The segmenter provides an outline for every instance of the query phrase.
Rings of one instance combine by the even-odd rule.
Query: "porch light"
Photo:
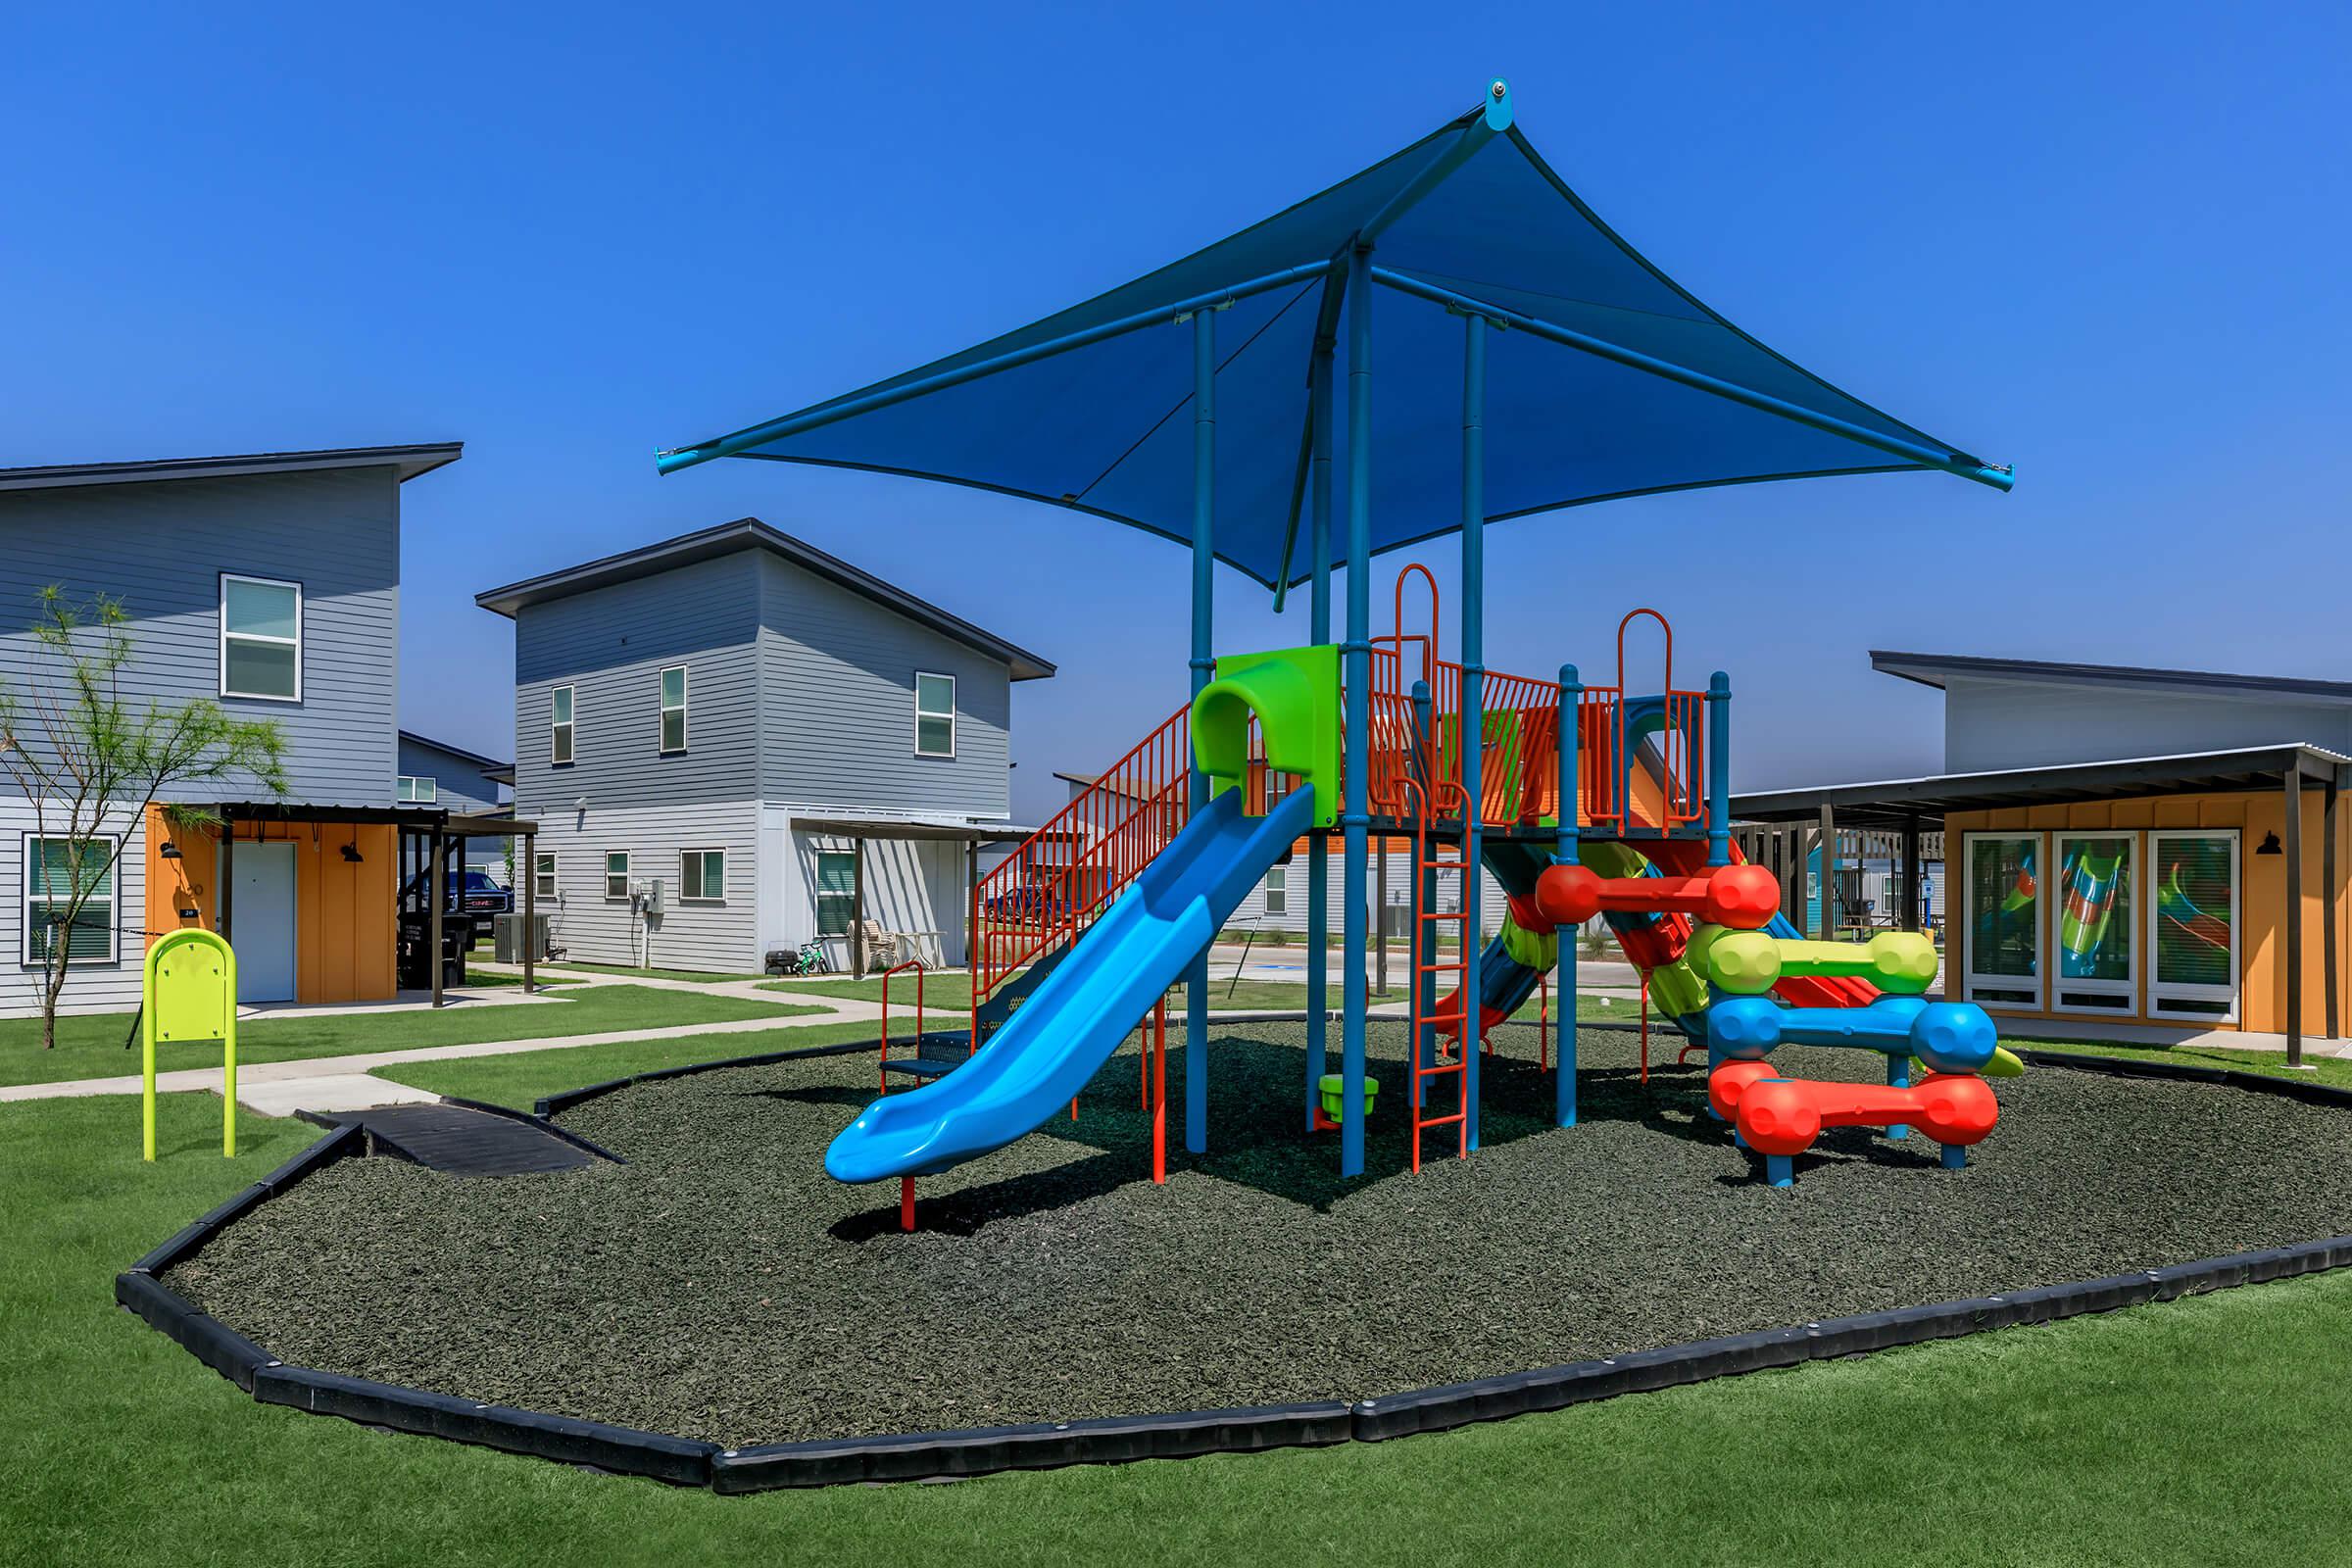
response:
[[[166,859],[179,859],[183,858],[182,853],[174,841],[167,840],[158,851],[159,858]]]
[[[2259,856],[2280,856],[2283,852],[2278,832],[2267,832],[2264,840],[2254,853]]]
[[[340,854],[345,861],[353,863],[364,863],[364,857],[355,844],[347,843],[340,846]]]

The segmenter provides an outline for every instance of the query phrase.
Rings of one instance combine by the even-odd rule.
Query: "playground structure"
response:
[[[1364,1172],[1367,868],[1374,840],[1410,841],[1410,1077],[1388,1096],[1407,1115],[1414,1167],[1426,1133],[1451,1128],[1457,1156],[1479,1147],[1479,1035],[1527,1000],[1556,957],[1562,1006],[1554,1119],[1576,1122],[1575,945],[1556,942],[1561,917],[1602,912],[1671,1022],[1701,1041],[1716,998],[1692,955],[1732,924],[1792,939],[1767,873],[1734,859],[1729,823],[1730,680],[1677,688],[1665,617],[1638,610],[1620,624],[1615,684],[1506,675],[1484,668],[1484,530],[1489,521],[1627,495],[1834,473],[1930,470],[2008,490],[2011,473],[1886,416],[1777,356],[1685,292],[1599,221],[1528,144],[1501,80],[1470,111],[1409,147],[1277,217],[1082,305],[917,370],[657,458],[663,473],[725,457],[855,466],[1029,495],[1190,544],[1192,702],[1158,724],[975,889],[968,1054],[934,1057],[933,1082],[876,1102],[833,1143],[825,1166],[842,1181],[912,1180],[1022,1136],[1070,1100],[1176,983],[1186,987],[1184,1144],[1207,1150],[1211,1083],[1205,951],[1241,898],[1303,839],[1308,864],[1309,1026],[1299,1128],[1337,1120],[1340,1173]],[[1291,650],[1214,656],[1214,564],[1219,559],[1275,590],[1310,586],[1308,642]],[[1458,528],[1461,544],[1459,637],[1447,659],[1435,578],[1417,564],[1397,575],[1390,633],[1373,634],[1371,556]],[[1795,1010],[1880,1006],[1872,984],[1799,959],[1770,989]],[[1326,1115],[1329,860],[1339,846],[1344,928],[1336,1119]],[[1625,631],[1646,615],[1667,645],[1657,686],[1628,685]],[[1494,870],[1509,904],[1501,934],[1483,945],[1479,867]],[[1381,345],[1383,398],[1374,402],[1375,293],[1411,302]],[[1334,573],[1346,567],[1346,635],[1333,637]],[[1458,453],[1425,436],[1459,419]],[[1457,484],[1459,524],[1432,527]]]

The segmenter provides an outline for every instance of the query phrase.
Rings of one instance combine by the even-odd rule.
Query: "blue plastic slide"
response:
[[[1227,789],[1195,816],[969,1062],[919,1088],[876,1100],[830,1144],[824,1162],[829,1176],[858,1183],[939,1172],[1021,1138],[1070,1103],[1160,996],[1205,949],[1242,900],[1314,821],[1313,788],[1301,783],[1262,818],[1243,815],[1243,790]]]

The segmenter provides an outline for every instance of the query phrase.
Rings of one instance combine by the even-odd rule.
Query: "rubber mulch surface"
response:
[[[1103,1069],[1081,1112],[920,1188],[920,1233],[896,1231],[896,1184],[848,1190],[821,1174],[821,1149],[872,1095],[871,1057],[819,1058],[643,1085],[579,1106],[564,1122],[631,1162],[565,1174],[467,1180],[385,1158],[343,1161],[235,1224],[169,1283],[291,1363],[733,1445],[1376,1395],[1805,1320],[2094,1277],[2352,1231],[2352,1113],[2246,1092],[2041,1067],[1998,1085],[2003,1120],[1964,1172],[1940,1170],[1933,1143],[1832,1131],[1788,1190],[1771,1190],[1703,1111],[1701,1072],[1665,1064],[1641,1086],[1630,1035],[1585,1036],[1582,1126],[1554,1131],[1531,1034],[1515,1029],[1487,1069],[1483,1151],[1460,1162],[1438,1132],[1417,1177],[1403,1170],[1401,1027],[1373,1026],[1374,1074],[1383,1080],[1365,1179],[1338,1181],[1336,1136],[1299,1132],[1302,1025],[1227,1025],[1212,1047],[1211,1153],[1182,1154],[1182,1047],[1170,1036],[1170,1180],[1152,1186],[1132,1044]],[[1788,1050],[1777,1058],[1791,1074],[1851,1078],[1876,1069],[1875,1054]]]

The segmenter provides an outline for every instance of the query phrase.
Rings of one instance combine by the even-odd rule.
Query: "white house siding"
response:
[[[754,802],[602,808],[541,813],[537,854],[557,856],[556,896],[538,898],[538,908],[550,918],[550,940],[568,959],[752,974],[760,969],[757,830],[760,814]],[[716,902],[686,902],[680,898],[680,856],[688,849],[727,852],[725,898]],[[663,883],[664,913],[649,918],[629,901],[606,897],[605,857],[613,851],[629,853],[632,884]]]
[[[110,826],[122,834],[122,858],[118,867],[117,958],[113,963],[73,965],[61,998],[61,1011],[73,1013],[122,1011],[139,1005],[145,946],[144,824],[130,808],[117,808]],[[24,836],[35,830],[32,803],[20,795],[0,801],[0,887],[6,888],[7,906],[0,924],[0,1015],[23,1016],[38,1013],[41,971],[24,961],[26,872]],[[53,831],[67,816],[66,806],[52,806],[49,820]],[[136,1061],[128,1061],[123,1070],[136,1070]]]
[[[865,846],[864,918],[893,932],[925,934],[916,956],[938,956],[950,967],[965,963],[969,898],[964,845],[947,841],[868,839]],[[795,829],[790,835],[790,861],[784,868],[784,947],[797,947],[816,933],[817,856],[821,852],[853,852],[853,842],[840,836]],[[827,940],[828,956],[836,966],[847,968],[851,956],[846,937]]]
[[[2011,681],[1951,677],[1945,688],[1945,769],[1963,772],[2125,760],[2301,742],[2352,752],[2352,710],[2341,704],[2297,699],[2291,694],[2151,691],[2114,683]]]

